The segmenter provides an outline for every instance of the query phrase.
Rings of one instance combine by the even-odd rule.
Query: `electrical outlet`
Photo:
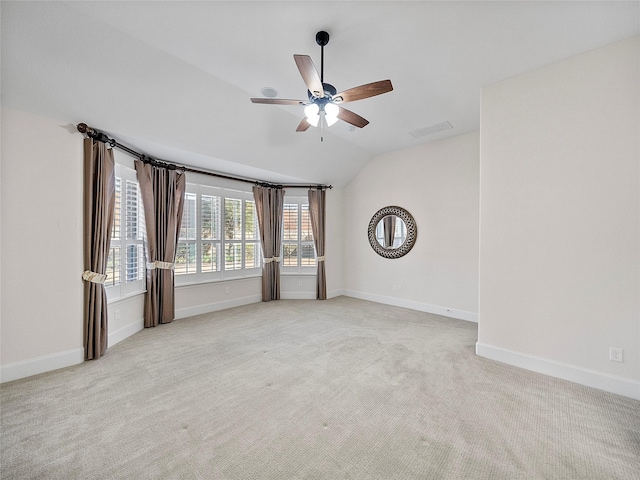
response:
[[[120,318],[120,311],[121,310],[117,309],[115,311],[115,320],[119,320]]]
[[[228,286],[226,286],[224,290],[225,295],[226,294],[229,294],[230,292],[230,287]]]
[[[619,348],[610,347],[610,354],[609,358],[611,361],[620,362],[622,363],[624,361],[623,358],[623,354],[624,350]]]
[[[300,280],[298,282],[298,287],[302,287],[303,286],[303,282],[304,281]]]

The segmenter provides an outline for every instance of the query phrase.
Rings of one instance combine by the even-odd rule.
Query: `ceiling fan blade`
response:
[[[310,126],[311,125],[307,122],[306,118],[303,118],[299,124],[296,130],[296,132],[303,132],[307,130]]]
[[[333,96],[333,101],[336,103],[341,103],[355,101],[364,99],[389,92],[394,89],[390,80],[383,80],[351,88]]]
[[[287,99],[267,98],[263,98],[257,97],[259,98],[251,98],[252,103],[264,104],[285,105],[301,105],[307,102],[300,100]]]
[[[295,61],[302,77],[309,90],[316,98],[324,98],[324,90],[321,79],[313,62],[310,56],[304,55],[294,55]]]
[[[359,128],[362,128],[370,122],[357,114],[351,111],[341,107],[339,107],[339,112],[337,116],[339,119],[344,121]]]

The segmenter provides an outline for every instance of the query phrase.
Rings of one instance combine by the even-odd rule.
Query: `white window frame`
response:
[[[119,202],[115,207],[114,217],[119,216],[120,237],[110,239],[110,248],[119,248],[119,282],[110,286],[109,281],[112,272],[109,272],[105,286],[107,297],[109,303],[126,297],[146,292],[146,232],[144,220],[144,211],[135,169],[116,162],[115,167],[116,180],[120,190]],[[128,261],[127,256],[128,246],[135,246],[142,253],[138,258],[136,269],[138,273],[135,280],[128,280]],[[135,214],[127,216],[127,182],[136,186],[137,196],[134,203],[130,203],[130,208],[135,206]],[[128,218],[135,221],[128,224]],[[135,222],[135,230],[132,228]]]
[[[309,210],[308,196],[285,196],[284,201],[284,205],[297,205],[297,236],[296,240],[284,238],[285,231],[284,224],[285,219],[283,214],[283,226],[282,230],[283,234],[282,242],[281,265],[281,274],[288,275],[302,274],[313,275],[317,273],[317,254],[313,237],[313,233],[311,232],[311,240],[301,238],[302,228],[303,209]],[[286,245],[296,245],[297,253],[297,263],[295,266],[291,265],[287,266],[284,263],[284,256]],[[302,260],[304,249],[303,247],[307,247],[307,252],[310,245],[313,254],[313,265],[303,265]]]

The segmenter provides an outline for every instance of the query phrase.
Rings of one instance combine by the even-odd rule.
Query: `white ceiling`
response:
[[[63,128],[81,122],[105,131],[140,150],[168,161],[270,181],[326,183],[344,187],[373,156],[479,129],[481,87],[530,70],[640,33],[640,2],[502,2],[306,1],[92,2],[13,2],[2,0],[2,105],[64,120]],[[332,38],[325,48],[324,80],[340,90],[383,79],[392,79],[394,92],[344,105],[372,122],[363,129],[352,129],[342,121],[330,128],[321,144],[318,128],[296,134],[303,107],[252,104],[248,98],[261,95],[263,86],[278,89],[280,98],[306,99],[306,88],[293,61],[293,54],[309,54],[320,68],[320,48],[314,41],[318,30],[327,30]],[[416,139],[409,132],[448,121],[453,129]]]

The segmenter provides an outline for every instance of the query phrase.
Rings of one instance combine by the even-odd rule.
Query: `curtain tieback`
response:
[[[98,284],[104,284],[107,278],[107,274],[102,274],[90,271],[91,270],[85,270],[82,274],[82,279],[86,281]]]
[[[320,256],[316,257],[316,260],[319,262],[323,262],[325,261],[325,257],[323,256]]]
[[[146,264],[147,271],[148,270],[159,269],[163,269],[172,270],[175,268],[175,264],[171,262],[155,261],[154,262],[150,262]]]
[[[280,262],[280,257],[274,257],[276,256],[269,258],[265,258],[264,260],[264,264],[266,264],[274,262]]]

